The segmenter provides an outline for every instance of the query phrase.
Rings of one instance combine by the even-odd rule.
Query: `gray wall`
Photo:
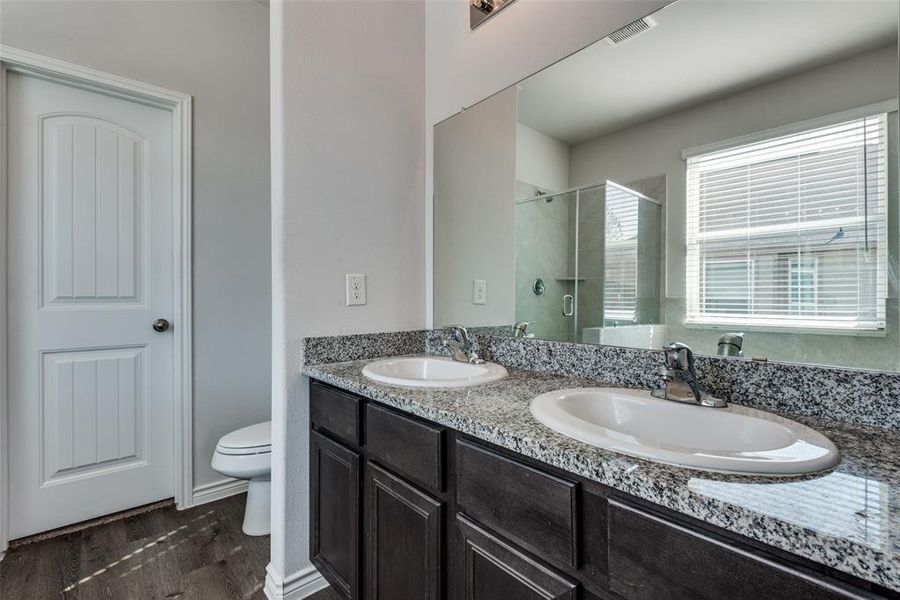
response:
[[[490,325],[513,324],[515,311],[515,225],[516,145],[516,88],[512,87],[434,127],[434,152],[436,164],[440,166],[434,177],[434,213],[435,325],[439,327],[451,324]],[[487,281],[487,296],[485,305],[473,305],[473,278]]]
[[[232,429],[269,419],[270,355],[268,51],[268,10],[251,0],[220,2],[191,1],[41,2],[4,0],[0,6],[0,39],[5,44],[190,94],[194,98],[193,159],[193,197],[194,487],[220,480],[221,476],[210,468],[210,461],[218,438]]]
[[[540,188],[546,191],[560,191],[568,188],[569,172],[569,145],[531,128],[521,123],[516,123],[516,180]]]
[[[423,214],[425,114],[424,1],[272,2],[272,151],[273,410],[273,526],[269,589],[278,592],[287,576],[289,588],[315,584],[315,572],[308,563],[308,403],[306,382],[298,375],[300,336],[414,329],[424,327],[424,218]],[[345,307],[345,273],[366,273],[368,305]]]
[[[683,327],[685,288],[685,171],[682,150],[809,119],[897,97],[898,83],[897,46],[891,46],[844,60],[596,138],[571,147],[570,162],[570,184],[574,186],[605,179],[624,182],[665,174],[667,178],[666,220],[666,321],[669,338],[686,341],[703,353],[714,353],[719,331]],[[783,333],[755,333],[747,337],[745,352],[773,359],[897,370],[900,366],[896,350],[899,342],[896,289],[892,286],[888,309],[888,337],[863,337],[802,335]],[[890,164],[897,165],[897,112],[893,116]],[[896,215],[897,177],[896,168],[890,182],[892,214]],[[897,245],[896,217],[890,225],[894,253]]]

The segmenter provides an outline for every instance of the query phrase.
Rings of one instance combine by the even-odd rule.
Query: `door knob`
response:
[[[170,324],[168,320],[160,318],[162,319],[157,319],[153,322],[152,327],[156,332],[165,332],[170,328]]]

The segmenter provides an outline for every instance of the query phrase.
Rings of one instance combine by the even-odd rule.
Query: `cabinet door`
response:
[[[368,600],[439,600],[441,596],[442,578],[442,533],[443,503],[432,498],[396,476],[370,462],[367,467],[366,495],[367,509],[367,558]]]
[[[311,432],[310,474],[311,500],[311,561],[336,591],[349,600],[357,600],[360,596],[359,590],[360,568],[359,554],[360,540],[360,455],[316,432]]]
[[[456,521],[464,539],[464,600],[497,600],[504,599],[527,600],[576,600],[578,591],[578,584],[557,573],[551,568],[531,558],[464,516],[457,514]]]

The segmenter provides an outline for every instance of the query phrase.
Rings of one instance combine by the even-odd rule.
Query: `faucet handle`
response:
[[[667,368],[671,369],[682,370],[694,373],[694,356],[690,347],[684,343],[678,342],[671,342],[663,346]]]
[[[663,388],[653,394],[657,397],[684,402],[689,401],[702,406],[718,408],[727,406],[727,402],[721,399],[713,397],[704,391],[697,380],[697,375],[695,369],[693,352],[688,345],[678,342],[670,342],[662,347],[665,354],[666,368],[662,368]]]
[[[453,335],[456,340],[463,343],[467,343],[469,339],[468,331],[465,326],[459,325],[451,325],[447,327]]]
[[[449,350],[455,361],[468,362],[468,356],[465,351],[464,347],[462,343],[454,339],[455,340],[443,340],[443,347]]]

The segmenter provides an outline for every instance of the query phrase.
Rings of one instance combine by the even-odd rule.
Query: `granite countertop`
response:
[[[602,385],[591,379],[511,369],[506,379],[476,387],[436,390],[394,387],[371,382],[360,373],[368,359],[356,361],[303,366],[303,374],[369,398],[679,512],[883,586],[900,592],[900,444],[896,431],[843,424],[812,417],[789,416],[821,431],[839,447],[843,462],[832,471],[798,479],[716,474],[656,463],[600,449],[558,434],[534,420],[529,409],[530,399],[542,393],[559,389]]]

